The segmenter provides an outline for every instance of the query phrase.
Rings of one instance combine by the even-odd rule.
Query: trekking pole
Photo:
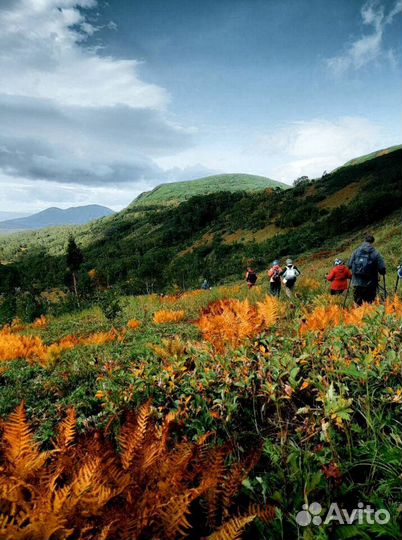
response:
[[[347,290],[344,300],[343,305],[343,309],[345,309],[346,303],[348,296],[350,288],[351,283],[350,279],[349,281]]]

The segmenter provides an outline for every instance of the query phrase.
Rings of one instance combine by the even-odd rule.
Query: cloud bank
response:
[[[166,108],[170,97],[163,88],[144,82],[139,75],[140,63],[135,60],[124,60],[102,55],[100,50],[88,48],[86,41],[97,29],[86,17],[87,10],[96,7],[96,0],[14,0],[0,3],[0,172],[0,183],[11,188],[17,182],[33,182],[52,182],[102,187],[130,184],[135,193],[167,174],[156,164],[155,159],[184,149],[192,144],[192,130],[183,128],[168,118]]]

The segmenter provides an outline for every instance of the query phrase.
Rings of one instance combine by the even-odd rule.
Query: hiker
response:
[[[210,290],[211,288],[211,287],[207,279],[205,277],[204,280],[201,286],[201,289],[204,290]]]
[[[281,286],[281,275],[283,271],[280,265],[280,261],[274,260],[272,266],[268,272],[268,276],[270,280],[270,291],[271,295],[278,297],[280,296]]]
[[[399,281],[402,280],[402,264],[399,264],[397,268],[397,276],[395,288],[395,294],[396,294],[398,289]]]
[[[293,294],[293,291],[297,278],[301,273],[297,267],[293,263],[292,259],[287,259],[285,268],[282,272],[282,281],[285,286],[285,292],[288,297],[291,298]]]
[[[246,281],[249,289],[251,289],[255,284],[257,280],[257,275],[255,271],[250,267],[247,268],[246,277]]]
[[[344,291],[348,289],[348,280],[352,278],[352,274],[350,270],[344,263],[342,259],[337,258],[334,263],[334,267],[331,271],[327,277],[327,280],[331,282],[330,295],[341,295]]]
[[[376,297],[379,279],[378,274],[385,276],[386,270],[384,260],[380,253],[373,247],[375,240],[372,235],[368,235],[362,245],[353,252],[348,265],[352,272],[352,285],[354,289],[354,300],[357,305],[362,305],[363,302],[372,303]]]

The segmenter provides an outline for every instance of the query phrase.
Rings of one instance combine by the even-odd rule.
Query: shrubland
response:
[[[4,419],[3,452],[2,530],[3,538],[153,538],[158,534],[165,538],[287,538],[291,537],[333,539],[354,532],[356,538],[376,538],[379,533],[395,540],[401,536],[400,510],[402,441],[400,437],[402,389],[399,327],[402,303],[398,296],[359,308],[328,296],[324,282],[308,276],[299,279],[297,296],[291,300],[268,297],[266,279],[250,291],[241,284],[163,296],[155,295],[121,298],[122,311],[112,323],[98,306],[59,316],[44,317],[29,325],[16,321],[0,333],[0,415]],[[375,525],[297,527],[295,516],[303,504],[318,501],[325,509],[335,500],[345,508],[354,508],[357,501],[388,509],[393,519],[380,529]],[[21,348],[7,345],[12,338]]]

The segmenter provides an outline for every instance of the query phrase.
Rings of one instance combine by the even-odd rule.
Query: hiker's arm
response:
[[[385,275],[386,273],[386,268],[384,260],[382,256],[378,253],[377,256],[377,263],[378,271],[380,275]]]
[[[327,277],[328,282],[329,281],[333,281],[335,276],[334,274],[334,270],[331,270],[331,271]]]
[[[298,273],[299,277],[301,275],[301,271],[299,270],[297,266],[294,266],[294,268]]]

